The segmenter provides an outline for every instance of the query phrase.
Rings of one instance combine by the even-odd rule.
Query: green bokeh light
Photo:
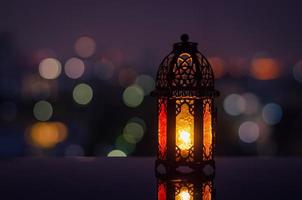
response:
[[[53,109],[51,104],[49,102],[45,101],[40,101],[35,104],[33,109],[33,113],[36,119],[42,121],[46,121],[50,119],[53,113]]]
[[[144,93],[140,86],[134,85],[133,85],[126,88],[123,93],[123,100],[126,105],[133,108],[139,106],[143,101],[144,97]]]
[[[87,104],[92,100],[93,96],[93,91],[91,87],[88,84],[82,83],[76,86],[73,91],[73,98],[75,102],[82,105],[86,105]]]
[[[118,136],[115,142],[115,145],[116,149],[123,151],[126,155],[128,155],[132,153],[135,149],[136,145],[128,142],[129,141],[126,141],[124,137],[122,136],[124,135],[119,135],[121,136]]]
[[[123,136],[126,141],[132,144],[138,143],[142,138],[144,134],[144,129],[139,123],[133,122],[129,122],[124,128],[123,132]]]

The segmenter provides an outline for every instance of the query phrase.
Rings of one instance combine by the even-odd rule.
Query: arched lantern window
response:
[[[158,98],[158,152],[156,164],[156,172],[159,174],[165,174],[171,176],[179,175],[183,174],[202,173],[205,166],[210,166],[214,172],[215,165],[214,161],[216,128],[216,113],[215,98],[219,95],[218,91],[214,89],[214,77],[212,69],[208,61],[197,49],[197,43],[189,42],[189,36],[185,34],[181,36],[181,42],[174,44],[173,50],[169,55],[164,58],[159,67],[156,80],[156,89],[153,93]]]

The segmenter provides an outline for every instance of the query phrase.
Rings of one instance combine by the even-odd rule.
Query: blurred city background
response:
[[[172,49],[172,44],[179,41],[179,36],[183,33],[189,33],[191,41],[199,42],[199,49],[209,60],[214,70],[216,81],[216,88],[222,93],[217,102],[218,112],[217,154],[221,156],[241,156],[248,155],[277,156],[302,155],[302,44],[301,7],[298,2],[255,1],[249,2],[236,0],[231,2],[212,3],[199,1],[143,1],[39,1],[35,0],[21,1],[2,1],[0,8],[0,154],[1,158],[19,156],[156,156],[156,100],[148,94],[154,89],[154,79],[160,62]]]

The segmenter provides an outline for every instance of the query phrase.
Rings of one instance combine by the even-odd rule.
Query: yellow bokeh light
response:
[[[54,147],[56,144],[65,140],[67,136],[67,128],[63,123],[59,122],[38,122],[31,126],[27,135],[28,142],[33,146],[36,147],[46,149]]]
[[[181,152],[180,152],[182,157],[187,157],[189,153],[190,148],[193,147],[194,137],[194,118],[189,111],[189,105],[185,103],[181,107],[181,112],[177,115],[176,120],[176,145],[180,148]]]
[[[60,75],[61,71],[61,64],[57,59],[53,58],[46,58],[41,61],[39,65],[39,73],[41,76],[42,77],[46,79],[54,79],[58,77]]]
[[[113,150],[109,152],[107,156],[110,157],[126,157],[127,156],[123,151],[119,150]]]

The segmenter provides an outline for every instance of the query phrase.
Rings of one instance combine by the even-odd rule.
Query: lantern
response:
[[[213,180],[204,180],[204,181],[197,179],[188,179],[168,180],[158,179],[157,182],[157,200],[214,200],[215,198],[215,189]]]
[[[156,173],[159,175],[175,176],[185,174],[204,174],[204,168],[212,168],[213,173],[215,168],[214,155],[215,151],[216,113],[215,98],[219,95],[218,91],[214,89],[214,77],[212,69],[207,59],[197,50],[197,43],[189,42],[189,36],[184,33],[181,37],[181,42],[174,44],[172,52],[164,58],[159,67],[156,80],[156,89],[152,94],[157,96],[158,104],[158,151],[156,165]]]

